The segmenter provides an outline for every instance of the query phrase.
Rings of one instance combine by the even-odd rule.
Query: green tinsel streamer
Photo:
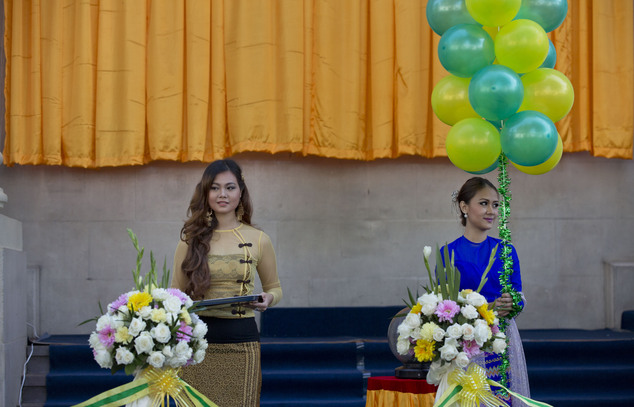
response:
[[[507,159],[505,155],[501,154],[499,160],[498,170],[499,168],[498,179],[499,186],[498,190],[501,197],[501,201],[499,211],[499,236],[502,241],[502,249],[501,258],[503,262],[503,269],[499,276],[499,280],[502,287],[502,292],[510,294],[513,300],[513,304],[512,311],[500,321],[500,329],[505,332],[510,320],[516,316],[522,309],[520,303],[521,299],[521,295],[512,287],[510,278],[513,273],[513,263],[511,243],[511,233],[508,227],[508,219],[510,216],[510,203],[511,199],[510,188],[510,178],[507,171]],[[508,351],[505,351],[502,355],[502,360],[500,368],[501,384],[508,388],[508,372],[510,365]],[[505,390],[498,391],[507,398],[509,396]],[[507,344],[509,339],[507,334],[506,338]]]

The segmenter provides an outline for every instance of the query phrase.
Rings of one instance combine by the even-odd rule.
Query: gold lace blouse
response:
[[[211,287],[205,295],[205,299],[212,299],[253,294],[255,274],[257,274],[262,284],[263,291],[273,295],[273,300],[270,306],[277,304],[282,297],[282,291],[277,272],[275,253],[269,236],[260,230],[245,224],[242,224],[235,229],[214,231],[210,244],[210,251],[208,255],[208,262],[210,271]],[[222,305],[199,312],[200,315],[225,318],[254,317],[254,311],[247,307],[232,305]],[[171,286],[184,291],[187,285],[187,276],[182,272],[181,265],[186,256],[188,247],[185,242],[179,240],[174,257],[173,276]]]

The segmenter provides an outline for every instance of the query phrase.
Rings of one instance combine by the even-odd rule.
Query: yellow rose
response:
[[[162,308],[158,309],[154,309],[151,311],[151,315],[150,317],[152,321],[158,323],[167,321],[166,320],[166,311]]]
[[[133,338],[133,336],[129,334],[128,329],[127,327],[123,326],[118,328],[115,334],[115,340],[117,343],[121,343],[126,344],[130,343]]]

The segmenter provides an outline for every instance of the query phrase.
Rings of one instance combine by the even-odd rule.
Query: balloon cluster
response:
[[[450,73],[435,85],[431,98],[433,112],[441,121],[451,126],[446,141],[447,155],[454,165],[470,173],[485,174],[497,168],[500,155],[504,154],[515,167],[528,174],[543,174],[554,168],[562,157],[563,145],[554,123],[566,116],[574,103],[574,92],[570,80],[554,68],[556,61],[556,50],[546,34],[559,26],[566,17],[568,5],[566,0],[429,0],[426,9],[427,20],[433,31],[441,36],[438,46],[438,54],[441,64]]]

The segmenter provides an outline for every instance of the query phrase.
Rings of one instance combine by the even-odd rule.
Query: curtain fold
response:
[[[5,164],[38,164],[92,167],[139,165],[155,160],[188,161],[209,161],[246,151],[287,152],[345,159],[369,160],[410,155],[429,157],[446,156],[444,141],[450,127],[437,120],[431,108],[432,87],[447,74],[436,57],[439,37],[431,31],[426,20],[426,1],[409,0],[4,0],[5,25],[4,46],[7,57],[5,89],[6,133],[3,155]],[[556,124],[567,152],[587,151],[596,156],[631,159],[633,146],[634,64],[633,2],[620,0],[569,0],[568,17],[550,36],[558,53],[556,68],[572,80],[576,100],[570,113]]]

